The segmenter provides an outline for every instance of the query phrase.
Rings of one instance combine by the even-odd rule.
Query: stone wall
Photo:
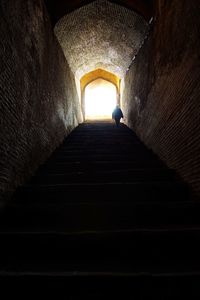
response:
[[[169,167],[176,169],[185,181],[189,183],[198,196],[200,193],[200,47],[199,36],[200,20],[199,16],[200,10],[200,2],[197,0],[190,1],[184,0],[162,1],[156,0],[156,13],[152,30],[148,38],[139,52],[124,80],[123,107],[127,124],[137,133],[147,146],[151,148],[167,163]]]
[[[79,102],[74,77],[70,70],[59,44],[52,30],[47,12],[42,0],[22,0],[12,1],[2,0],[0,5],[0,121],[0,194],[3,199],[11,194],[16,187],[24,182],[34,171],[52,152],[62,141],[65,136],[81,121],[81,115]]]

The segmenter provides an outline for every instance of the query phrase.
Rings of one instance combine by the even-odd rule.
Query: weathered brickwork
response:
[[[184,180],[190,184],[197,195],[200,195],[200,49],[199,36],[200,20],[199,16],[200,10],[200,2],[197,0],[190,1],[184,0],[183,1],[175,0],[173,1],[157,1],[156,16],[154,26],[149,38],[145,43],[136,58],[125,78],[125,88],[123,96],[124,102],[124,109],[127,124],[133,128],[145,143],[151,148],[171,167],[176,169],[180,174]]]
[[[11,193],[15,187],[23,183],[34,171],[40,163],[44,161],[61,142],[66,135],[81,121],[81,116],[74,78],[68,66],[62,51],[54,35],[49,22],[49,18],[43,3],[41,0],[22,0],[12,1],[2,0],[0,6],[0,95],[0,191],[3,198]]]
[[[65,55],[70,66],[76,77],[80,79],[84,75],[96,69],[100,68],[115,74],[122,79],[134,56],[138,51],[148,31],[148,23],[138,14],[124,7],[105,0],[97,0],[76,10],[66,15],[58,21],[55,27],[55,32],[62,47]]]

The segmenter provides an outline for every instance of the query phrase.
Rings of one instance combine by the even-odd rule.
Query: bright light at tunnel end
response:
[[[85,118],[88,119],[111,119],[112,113],[113,110],[116,105],[117,99],[117,94],[115,85],[105,80],[101,79],[97,79],[88,85],[85,90]]]

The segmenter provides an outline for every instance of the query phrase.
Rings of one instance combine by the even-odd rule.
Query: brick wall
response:
[[[67,135],[81,120],[80,108],[74,77],[69,68],[59,44],[52,31],[48,15],[44,6],[42,0],[22,0],[12,1],[2,0],[0,6],[0,122],[0,194],[3,199],[11,194],[15,187],[23,183],[25,179],[31,175],[40,163],[44,161],[61,142],[66,134]]]
[[[141,49],[126,76],[124,82],[125,89],[123,95],[124,111],[128,125],[135,130],[142,140],[151,148],[167,163],[169,167],[176,169],[185,181],[189,183],[197,195],[200,195],[200,47],[199,36],[200,20],[199,16],[200,12],[200,2],[197,0],[190,1],[184,0],[162,1],[156,0],[156,6],[155,19],[152,30],[148,38]]]

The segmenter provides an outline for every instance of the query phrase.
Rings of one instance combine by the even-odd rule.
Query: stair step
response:
[[[70,272],[109,272],[132,273],[145,272],[156,273],[191,272],[198,271],[200,267],[199,253],[200,249],[200,229],[189,229],[182,230],[178,229],[168,230],[144,230],[105,232],[96,233],[96,232],[76,234],[56,233],[47,232],[41,233],[0,233],[0,238],[4,245],[0,251],[1,257],[7,257],[6,261],[1,261],[0,269],[5,270],[19,272],[27,271],[32,272],[44,271],[59,272],[65,271]]]
[[[137,291],[136,299],[147,299],[152,292],[150,299],[165,299],[164,289],[175,291],[177,286],[186,291],[186,282],[191,290],[197,292],[196,287],[192,290],[192,285],[200,276],[200,203],[194,202],[189,188],[179,177],[174,170],[170,170],[151,150],[146,148],[136,135],[123,124],[118,128],[111,122],[88,122],[80,125],[67,137],[63,143],[44,164],[40,166],[35,175],[16,191],[12,198],[0,211],[0,239],[2,247],[0,247],[0,282],[3,282],[3,287],[14,282],[19,286],[23,283],[23,290],[27,282],[47,280],[48,284],[47,292],[51,287],[51,280],[58,285],[65,286],[64,295],[69,291],[69,299],[82,299],[86,294],[88,299],[97,299],[103,286],[103,291],[108,287],[108,293],[99,298],[115,299],[120,295],[120,299],[133,299],[131,292]],[[94,288],[92,295],[82,290],[87,287],[89,291]],[[169,287],[165,287],[166,281],[170,282]],[[144,290],[143,282],[147,283]]]
[[[49,297],[57,299],[62,299],[64,294],[66,299],[74,300],[87,299],[91,300],[114,299],[124,299],[128,300],[137,299],[152,299],[156,300],[183,299],[200,299],[200,287],[199,289],[200,275],[198,272],[161,272],[152,272],[154,273],[146,272],[119,273],[105,272],[54,272],[48,271],[44,272],[13,272],[5,271],[0,273],[1,290],[3,294],[5,293],[8,298],[13,298],[17,296],[21,298],[27,299],[27,295],[29,295],[31,290],[31,296],[37,299],[39,290],[40,297],[46,298]]]
[[[118,161],[125,162],[126,164],[127,161],[136,162],[139,166],[139,162],[144,163],[151,161],[150,163],[153,163],[154,165],[158,164],[162,164],[156,158],[144,156],[139,156],[141,157],[135,156],[134,158],[134,154],[132,157],[126,155],[118,154],[114,154],[106,155],[99,153],[100,154],[86,155],[81,155],[83,154],[77,155],[69,155],[63,156],[61,155],[57,157],[53,157],[48,160],[48,162],[52,163],[53,162],[57,162],[61,161],[62,162],[67,161],[65,162],[72,161],[83,161],[87,162],[94,161]]]
[[[105,170],[125,170],[129,168],[132,168],[136,170],[139,169],[146,170],[154,172],[154,170],[159,170],[162,172],[164,170],[169,170],[163,164],[163,163],[152,161],[126,161],[122,162],[113,160],[109,161],[110,160],[99,161],[97,160],[88,162],[88,161],[82,159],[80,160],[74,160],[66,161],[66,160],[58,162],[56,160],[55,162],[50,164],[48,161],[46,164],[41,165],[37,173],[40,172],[47,172],[45,171],[52,172],[56,171],[55,172],[71,170],[91,170],[89,169],[98,170],[102,169]]]
[[[172,172],[160,172],[156,171],[156,172],[133,170],[94,170],[90,169],[88,170],[84,170],[75,172],[69,171],[64,174],[50,174],[46,173],[41,174],[39,173],[31,179],[30,184],[34,184],[39,183],[43,184],[48,183],[48,184],[59,183],[64,184],[62,183],[79,182],[77,183],[84,182],[111,182],[113,181],[126,182],[131,180],[135,182],[141,182],[158,181],[162,182],[165,181],[172,182],[176,180],[176,174]]]
[[[189,191],[185,185],[181,183],[161,182],[145,182],[139,183],[129,182],[95,183],[89,182],[91,183],[84,183],[46,184],[39,184],[31,185],[28,184],[18,189],[18,191],[15,195],[15,199],[20,199],[22,196],[28,199],[32,199],[35,201],[40,201],[45,199],[49,201],[57,199],[57,201],[79,202],[90,201],[105,202],[109,201],[114,202],[118,200],[130,202],[135,201],[154,201],[158,200],[163,201],[174,201],[178,200],[182,201],[187,200],[190,196]]]
[[[200,204],[189,202],[175,202],[135,203],[125,202],[123,207],[120,202],[96,203],[71,203],[55,202],[53,203],[24,201],[11,203],[0,217],[0,231],[19,231],[23,232],[27,230],[31,231],[50,230],[60,230],[66,232],[96,231],[107,230],[121,230],[151,228],[159,229],[163,228],[167,229],[181,227],[179,228],[200,226],[200,221],[199,217],[200,211]]]

